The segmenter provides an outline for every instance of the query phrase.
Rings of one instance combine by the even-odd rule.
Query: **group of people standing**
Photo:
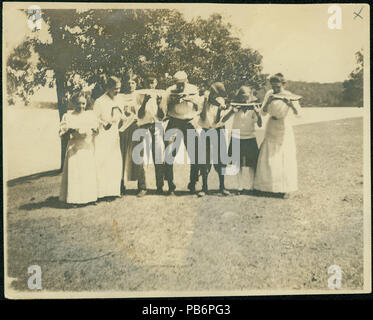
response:
[[[297,190],[297,168],[295,142],[291,124],[287,119],[290,112],[299,114],[300,108],[297,97],[284,89],[285,80],[282,74],[278,73],[270,78],[272,89],[267,92],[262,103],[257,103],[252,87],[244,86],[239,88],[230,102],[223,82],[214,82],[206,92],[189,83],[185,71],[179,71],[173,76],[175,84],[164,91],[157,89],[157,78],[149,75],[145,80],[145,88],[138,90],[136,77],[131,77],[128,82],[129,93],[119,95],[122,85],[120,79],[113,76],[107,79],[105,92],[94,101],[92,111],[87,108],[89,100],[84,93],[78,92],[71,99],[74,110],[65,114],[60,125],[60,134],[69,137],[64,163],[60,195],[60,201],[77,205],[90,203],[100,199],[112,200],[126,193],[126,181],[137,181],[139,198],[147,194],[144,163],[133,162],[133,153],[139,144],[144,144],[144,137],[136,137],[136,129],[145,129],[151,142],[151,156],[154,163],[157,194],[163,194],[164,180],[168,182],[168,194],[173,195],[176,189],[174,181],[173,162],[165,161],[169,153],[176,154],[181,144],[176,144],[176,148],[167,148],[174,140],[163,141],[164,133],[176,128],[183,133],[183,141],[191,161],[188,188],[190,192],[201,197],[208,193],[208,176],[213,165],[219,177],[219,192],[225,196],[231,194],[225,187],[225,178],[227,165],[236,166],[238,188],[238,192],[243,192],[243,185],[246,181],[247,188],[266,192],[281,193],[286,197],[289,193]],[[239,162],[228,164],[221,159],[222,149],[231,154],[234,143],[239,145]],[[266,128],[264,140],[259,150],[256,138],[255,128],[262,125],[262,116],[270,115]],[[204,134],[206,138],[206,159],[202,162],[198,161],[198,134]],[[188,129],[198,132],[193,148],[187,148]],[[226,125],[229,119],[233,130],[229,141],[226,136]],[[218,158],[212,162],[210,148],[214,148]],[[202,190],[196,191],[196,184],[202,176]],[[211,130],[217,133],[218,141],[211,141]]]

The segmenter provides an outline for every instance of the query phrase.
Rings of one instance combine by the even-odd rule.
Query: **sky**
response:
[[[342,10],[342,30],[328,29],[328,19],[332,15],[328,13],[328,5],[324,4],[274,5],[258,4],[244,5],[220,4],[161,4],[157,7],[178,8],[188,20],[200,16],[205,19],[213,13],[220,13],[226,22],[232,23],[232,31],[235,36],[239,37],[243,46],[257,50],[263,55],[263,72],[270,74],[282,72],[288,80],[293,80],[313,82],[332,82],[345,80],[356,65],[354,54],[361,49],[367,54],[369,49],[369,6],[359,4],[339,4]],[[30,32],[22,14],[13,8],[6,8],[10,14],[4,14],[3,31],[6,50],[13,48],[25,38]],[[43,27],[38,36],[48,39],[47,28]],[[147,7],[147,4],[125,4],[126,7]],[[365,6],[360,14],[364,18],[354,17],[354,12],[359,12],[362,6]],[[111,5],[123,8],[124,4]],[[100,6],[100,4],[90,4],[90,6]],[[73,6],[77,4],[63,4],[68,5]],[[10,29],[12,36],[8,36]],[[42,10],[45,4],[41,3]]]
[[[263,72],[271,74],[282,72],[288,80],[324,82],[344,81],[356,66],[355,53],[365,47],[364,53],[369,51],[369,7],[365,6],[360,14],[363,18],[358,17],[354,18],[353,12],[358,12],[362,6],[358,4],[350,5],[340,5],[342,12],[342,30],[328,29],[328,19],[332,15],[328,13],[328,5],[301,5],[247,5],[236,7],[232,5],[224,5],[214,8],[214,11],[220,13],[226,21],[233,25],[234,34],[240,38],[243,45],[257,50],[263,55]],[[204,18],[209,16],[212,8],[206,6],[197,12],[192,8],[186,8],[181,11],[189,19],[199,15]]]

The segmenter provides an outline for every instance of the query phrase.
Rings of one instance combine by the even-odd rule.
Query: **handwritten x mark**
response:
[[[356,17],[360,17],[362,19],[364,18],[359,14],[362,12],[363,8],[362,6],[358,13],[354,12],[354,20]]]

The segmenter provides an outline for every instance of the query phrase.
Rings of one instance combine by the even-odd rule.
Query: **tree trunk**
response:
[[[55,70],[56,84],[57,95],[58,103],[59,117],[61,122],[63,115],[67,112],[66,81],[66,72],[59,70]],[[66,134],[61,136],[61,157],[60,161],[61,165],[60,170],[62,171],[64,163],[65,154],[68,141],[68,137]]]

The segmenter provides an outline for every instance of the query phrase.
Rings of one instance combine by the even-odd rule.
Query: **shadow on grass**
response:
[[[10,180],[7,183],[8,187],[17,185],[22,183],[31,181],[32,180],[36,180],[42,177],[52,176],[56,176],[60,174],[63,171],[60,169],[56,169],[58,170],[54,170],[38,173],[27,176],[22,177]]]
[[[255,190],[245,190],[243,191],[233,190],[229,189],[230,195],[223,196],[219,190],[208,190],[207,196],[229,197],[231,196],[244,195],[258,197],[273,198],[284,199],[285,193],[278,193],[266,192]],[[174,195],[170,195],[166,190],[163,194],[159,194],[155,189],[147,189],[146,196],[151,195],[170,197],[196,196],[197,196],[198,192],[192,193],[186,190],[175,190]],[[125,194],[121,197],[132,196],[137,196],[139,191],[136,189],[126,189]]]
[[[255,190],[244,190],[240,191],[235,189],[229,189],[230,194],[228,195],[222,195],[220,191],[218,190],[208,190],[207,195],[208,196],[228,197],[243,196],[263,197],[267,198],[271,198],[284,199],[285,195],[284,193],[278,193],[266,192]],[[189,194],[190,196],[190,193],[186,193]]]
[[[91,205],[95,205],[95,203],[94,202],[86,204],[77,205],[73,204],[68,204],[61,201],[60,201],[58,197],[50,197],[45,200],[41,202],[24,204],[19,207],[20,210],[24,210],[29,211],[35,210],[43,208],[67,209],[70,209],[83,207]]]
[[[256,190],[252,190],[254,191],[250,191],[250,195],[252,195],[258,197],[275,198],[284,199],[285,195],[284,193],[277,193],[267,192]]]
[[[85,204],[68,204],[61,201],[56,195],[55,197],[50,197],[43,201],[35,203],[29,203],[21,205],[18,209],[29,211],[36,210],[44,208],[67,209],[79,208],[94,205],[96,205],[96,202],[93,202]],[[256,191],[247,191],[243,194],[247,195],[259,197],[274,198],[284,199],[284,194],[280,193],[275,193]],[[166,191],[163,195],[159,195],[155,190],[148,190],[146,195],[155,195],[169,197],[197,196],[197,194],[192,194],[188,191],[176,191],[174,196],[169,196]],[[97,202],[112,202],[116,200],[120,199],[120,197],[105,197],[97,200]],[[123,197],[130,196],[136,196],[138,192],[137,190],[127,190]],[[207,194],[210,196],[222,196],[219,191],[212,190]],[[234,196],[237,194],[232,192],[230,196]]]
[[[170,195],[169,194],[167,190],[166,190],[161,194],[158,193],[156,189],[147,189],[146,191],[146,195],[145,197],[149,195],[156,196],[165,197],[163,196],[170,197],[174,197]],[[136,189],[126,189],[125,194],[121,197],[132,196],[138,196],[136,195],[140,192]],[[190,191],[182,190],[178,190],[180,191],[175,191],[175,196],[179,197],[180,196],[192,196],[196,194],[191,194]]]

